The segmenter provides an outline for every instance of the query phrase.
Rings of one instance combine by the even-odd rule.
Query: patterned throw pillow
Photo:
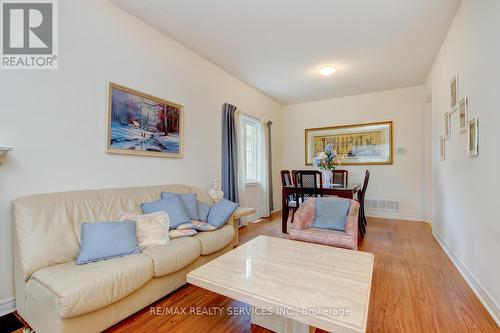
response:
[[[194,221],[194,220],[190,223],[194,225],[194,229],[198,231],[209,231],[216,230],[217,228],[209,223],[208,222],[198,221]]]
[[[165,212],[157,212],[149,214],[139,215],[131,213],[121,213],[119,217],[120,221],[136,221],[136,231],[139,247],[143,248],[169,244],[169,238],[168,234],[169,226],[169,215]]]
[[[196,229],[194,224],[193,222],[194,220],[190,221],[192,222],[182,224],[177,226],[175,229],[176,230],[183,230],[192,229]]]
[[[182,224],[177,227],[176,230],[184,230],[193,229],[197,231],[209,231],[218,229],[214,226],[206,222],[194,220],[190,220],[192,221],[189,223]]]
[[[197,231],[193,229],[183,229],[181,230],[171,230],[169,233],[169,237],[170,239],[174,239],[184,237],[192,236],[197,234]]]

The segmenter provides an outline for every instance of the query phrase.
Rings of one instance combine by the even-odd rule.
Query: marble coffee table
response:
[[[187,276],[187,281],[192,284],[211,291],[252,305],[251,322],[276,332],[312,332],[317,328],[336,333],[365,332],[367,321],[374,257],[371,253],[348,250],[272,237],[260,236],[190,272]]]

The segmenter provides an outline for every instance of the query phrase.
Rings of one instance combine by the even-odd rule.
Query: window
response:
[[[259,121],[253,118],[246,116],[242,116],[243,147],[244,155],[245,177],[245,184],[250,185],[255,184],[259,182],[259,163],[258,165],[259,148],[258,141],[260,128]]]

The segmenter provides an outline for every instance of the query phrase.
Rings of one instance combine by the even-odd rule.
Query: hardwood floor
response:
[[[369,218],[366,236],[359,249],[375,253],[375,260],[369,318],[367,332],[455,332],[459,333],[472,332],[500,332],[498,327],[435,240],[432,235],[430,225],[423,223]],[[266,332],[269,331],[250,324],[249,306],[245,304],[193,286],[187,285],[156,303],[152,306],[167,309],[186,309],[186,314],[170,314],[158,315],[150,314],[150,306],[111,328],[108,332]],[[261,234],[278,237],[286,237],[280,231],[280,216],[272,220],[250,225],[240,229],[240,242],[243,243]],[[189,314],[190,309],[199,309],[214,312],[198,315]],[[239,315],[234,315],[235,311],[242,311]]]

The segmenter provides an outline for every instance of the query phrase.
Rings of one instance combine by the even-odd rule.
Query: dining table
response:
[[[312,187],[299,187],[294,185],[286,186],[282,186],[282,233],[287,233],[287,223],[289,215],[289,211],[287,203],[287,199],[289,195],[294,195],[305,194],[321,196],[336,196],[350,199],[354,199],[356,194],[361,188],[361,184],[357,183],[346,184],[348,185],[336,184],[323,184],[322,187],[310,188]]]

